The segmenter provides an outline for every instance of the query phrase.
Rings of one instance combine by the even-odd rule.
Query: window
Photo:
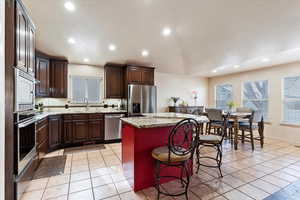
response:
[[[284,78],[284,83],[283,106],[283,121],[289,123],[300,124],[300,76],[296,76],[298,77],[290,77]]]
[[[266,80],[261,80],[263,81],[258,81],[248,82],[244,83],[243,92],[243,106],[254,110],[264,117],[264,119],[268,119],[268,101],[269,96],[268,91],[268,81]]]
[[[73,104],[74,103],[85,103],[87,99],[89,103],[99,103],[101,98],[102,86],[102,79],[97,77],[89,77],[77,76],[73,76],[71,77],[72,83],[72,92],[71,96]]]
[[[228,84],[224,84],[222,85],[217,85],[216,88],[216,107],[220,109],[224,109],[225,110],[229,108],[228,105],[229,102],[232,101],[233,101],[233,94],[232,85]]]

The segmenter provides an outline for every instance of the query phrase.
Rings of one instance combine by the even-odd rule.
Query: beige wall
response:
[[[158,103],[158,112],[162,112],[167,111],[168,106],[173,104],[169,101],[170,97],[175,96],[179,97],[185,101],[190,105],[194,105],[194,100],[192,96],[192,91],[195,90],[199,93],[199,97],[197,100],[197,105],[207,105],[207,94],[208,80],[207,78],[187,76],[188,75],[179,75],[167,73],[163,73],[157,72],[155,75],[155,84],[157,85],[158,95],[157,93]]]
[[[163,112],[168,110],[168,106],[173,104],[168,99],[173,96],[177,96],[186,101],[190,105],[194,105],[194,101],[192,97],[192,91],[195,90],[199,92],[199,97],[197,100],[197,105],[207,105],[207,85],[208,83],[207,78],[195,77],[190,76],[156,72],[155,75],[155,84],[158,90],[157,98],[158,102],[158,112]],[[93,76],[104,77],[104,68],[100,66],[79,65],[75,64],[69,64],[68,73],[69,76],[74,75],[89,76]],[[38,99],[37,102],[42,102],[46,105],[65,105],[67,99],[44,98],[42,99]],[[109,99],[104,101],[108,103],[117,103],[117,101]],[[70,92],[67,96],[70,97]],[[72,91],[69,88],[68,91]]]
[[[271,124],[267,125],[265,133],[267,137],[279,138],[290,142],[300,144],[300,126],[298,127],[287,126],[281,125],[282,113],[282,78],[287,76],[291,76],[300,75],[300,62],[296,62],[298,63],[293,63],[281,65],[263,69],[234,74],[222,76],[211,78],[209,78],[208,83],[208,102],[209,106],[215,106],[215,86],[218,84],[228,83],[233,85],[234,101],[240,105],[241,105],[242,87],[243,82],[247,81],[260,80],[269,80],[269,120]]]

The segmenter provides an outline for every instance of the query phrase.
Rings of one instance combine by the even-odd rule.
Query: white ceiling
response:
[[[66,56],[71,63],[83,63],[83,58],[89,58],[89,63],[95,65],[102,65],[108,62],[115,61],[119,62],[132,61],[151,63],[155,65],[158,71],[165,72],[206,76],[213,76],[269,66],[271,65],[299,60],[300,52],[300,0],[294,0],[158,0],[71,0],[77,8],[74,12],[67,11],[64,6],[65,0],[23,0],[37,28],[37,48],[47,53],[55,55]],[[162,36],[161,32],[164,27],[172,28],[172,34],[168,37]],[[117,46],[117,50],[113,52],[109,51],[107,46],[112,43]],[[141,56],[141,50],[146,49],[150,52],[147,58]],[[67,41],[70,36],[76,40],[76,44],[71,45]],[[270,58],[269,62],[264,63],[260,60],[265,57]],[[237,64],[241,66],[237,69],[232,67]],[[217,69],[216,74],[211,71]]]

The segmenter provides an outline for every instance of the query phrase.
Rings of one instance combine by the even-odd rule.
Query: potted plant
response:
[[[234,112],[234,107],[235,109],[236,103],[234,101],[230,101],[230,103],[229,101],[227,105],[229,108],[230,112]]]
[[[170,98],[173,102],[174,106],[176,106],[176,104],[180,98],[178,97],[172,97]]]

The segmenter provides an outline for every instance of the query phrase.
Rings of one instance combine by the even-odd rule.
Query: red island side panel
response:
[[[122,128],[122,163],[125,176],[135,191],[136,191],[153,186],[155,182],[155,176],[154,172],[155,168],[155,160],[152,158],[151,153],[154,148],[167,145],[168,141],[169,134],[172,128],[172,127],[145,128],[140,129],[126,123],[123,123]],[[173,167],[169,167],[161,171],[161,175],[165,175],[163,174],[179,176],[180,174],[180,169]],[[171,180],[163,179],[162,178],[161,183]]]

